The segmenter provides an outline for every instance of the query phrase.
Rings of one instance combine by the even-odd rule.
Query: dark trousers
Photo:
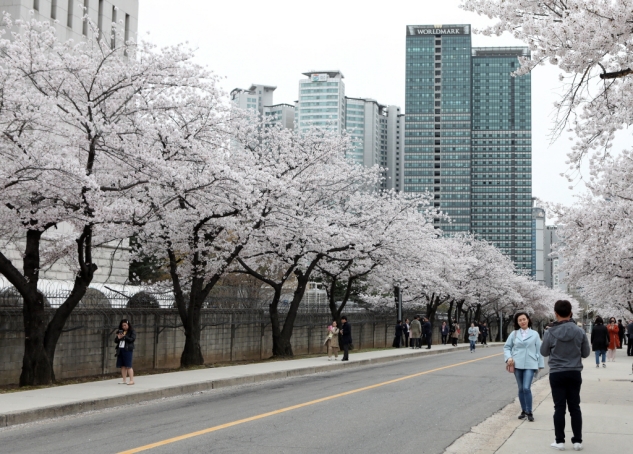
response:
[[[423,346],[425,343],[430,350],[431,347],[432,335],[428,334],[429,335],[423,335]]]
[[[349,343],[348,345],[347,343],[343,345],[344,354],[342,360],[346,361],[346,360],[350,359],[348,358],[349,352]]]
[[[629,338],[628,340],[627,353],[628,356],[633,356],[633,338]]]
[[[549,373],[549,378],[555,410],[553,419],[555,431],[556,443],[565,443],[565,418],[566,408],[568,408],[570,413],[573,436],[571,440],[574,443],[582,443],[582,415],[580,407],[580,392],[582,380],[580,371],[566,371],[562,372]]]
[[[403,344],[405,347],[409,345],[409,334],[407,333],[405,334],[404,335],[404,344]]]
[[[420,338],[418,337],[414,337],[410,338],[410,343],[412,348],[419,348],[420,346]]]
[[[624,336],[623,336],[619,338],[620,342],[620,343],[619,347],[616,348],[621,349],[622,349],[622,347],[624,343]]]
[[[481,343],[483,345],[487,345],[487,334],[482,334]]]
[[[451,337],[451,343],[453,346],[457,346],[458,340],[459,339],[455,337]]]
[[[447,342],[448,334],[442,334],[442,344],[444,344],[444,346]]]

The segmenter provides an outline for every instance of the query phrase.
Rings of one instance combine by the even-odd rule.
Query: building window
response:
[[[73,15],[74,1],[76,0],[68,0],[67,20],[67,27],[71,28],[72,30],[73,20]]]
[[[52,0],[51,3],[51,18],[54,20],[58,19],[57,18],[57,0]]]
[[[111,47],[113,50],[116,46],[116,31],[117,13],[117,9],[114,5],[112,8],[112,19],[111,40]]]
[[[84,16],[83,21],[82,32],[84,36],[87,36],[88,32],[88,27],[89,7],[89,0],[84,0],[84,9],[83,14]]]
[[[125,31],[124,38],[126,43],[129,41],[130,37],[130,16],[131,15],[127,14],[125,16]]]
[[[100,37],[104,36],[103,31],[103,24],[104,4],[104,0],[99,0],[98,9],[98,26]]]

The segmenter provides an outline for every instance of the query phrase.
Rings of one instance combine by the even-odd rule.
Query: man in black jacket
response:
[[[584,330],[578,327],[572,319],[572,307],[570,302],[566,300],[559,300],[553,305],[557,321],[545,333],[540,350],[541,354],[545,357],[549,357],[549,378],[555,412],[554,414],[555,442],[550,445],[554,449],[565,450],[565,418],[566,408],[569,410],[573,435],[572,439],[573,449],[577,451],[582,450],[582,415],[580,405],[580,393],[582,380],[581,373],[583,367],[582,358],[587,358],[591,352],[591,348]]]
[[[627,353],[628,356],[633,356],[633,320],[631,320],[627,327],[628,342]]]
[[[427,349],[431,349],[432,334],[432,330],[431,325],[428,318],[424,316],[422,326],[422,335],[425,340],[427,345]]]
[[[352,334],[351,327],[347,320],[346,315],[341,318],[342,325],[340,330],[341,334],[341,343],[343,347],[344,351],[344,355],[343,356],[342,361],[348,361],[349,348],[352,343]]]

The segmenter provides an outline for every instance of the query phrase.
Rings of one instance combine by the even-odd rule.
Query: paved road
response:
[[[512,401],[516,394],[514,378],[502,366],[501,347],[491,347],[474,353],[460,352],[424,357],[345,371],[339,371],[213,391],[199,394],[8,428],[0,430],[0,452],[21,453],[88,453],[93,454],[122,452],[210,428],[215,430],[196,436],[154,447],[143,452],[154,454],[177,453],[296,453],[349,452],[378,453],[393,452],[440,453],[458,437]],[[255,415],[258,419],[232,424]]]

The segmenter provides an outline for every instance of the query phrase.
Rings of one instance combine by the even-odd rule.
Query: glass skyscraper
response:
[[[433,192],[434,204],[451,218],[451,223],[439,219],[436,224],[447,233],[470,232],[493,243],[512,259],[519,269],[530,272],[532,267],[531,240],[531,76],[512,77],[511,73],[519,67],[519,57],[530,57],[528,48],[473,48],[471,44],[470,25],[408,25],[406,44],[406,70],[404,188],[406,192]]]

